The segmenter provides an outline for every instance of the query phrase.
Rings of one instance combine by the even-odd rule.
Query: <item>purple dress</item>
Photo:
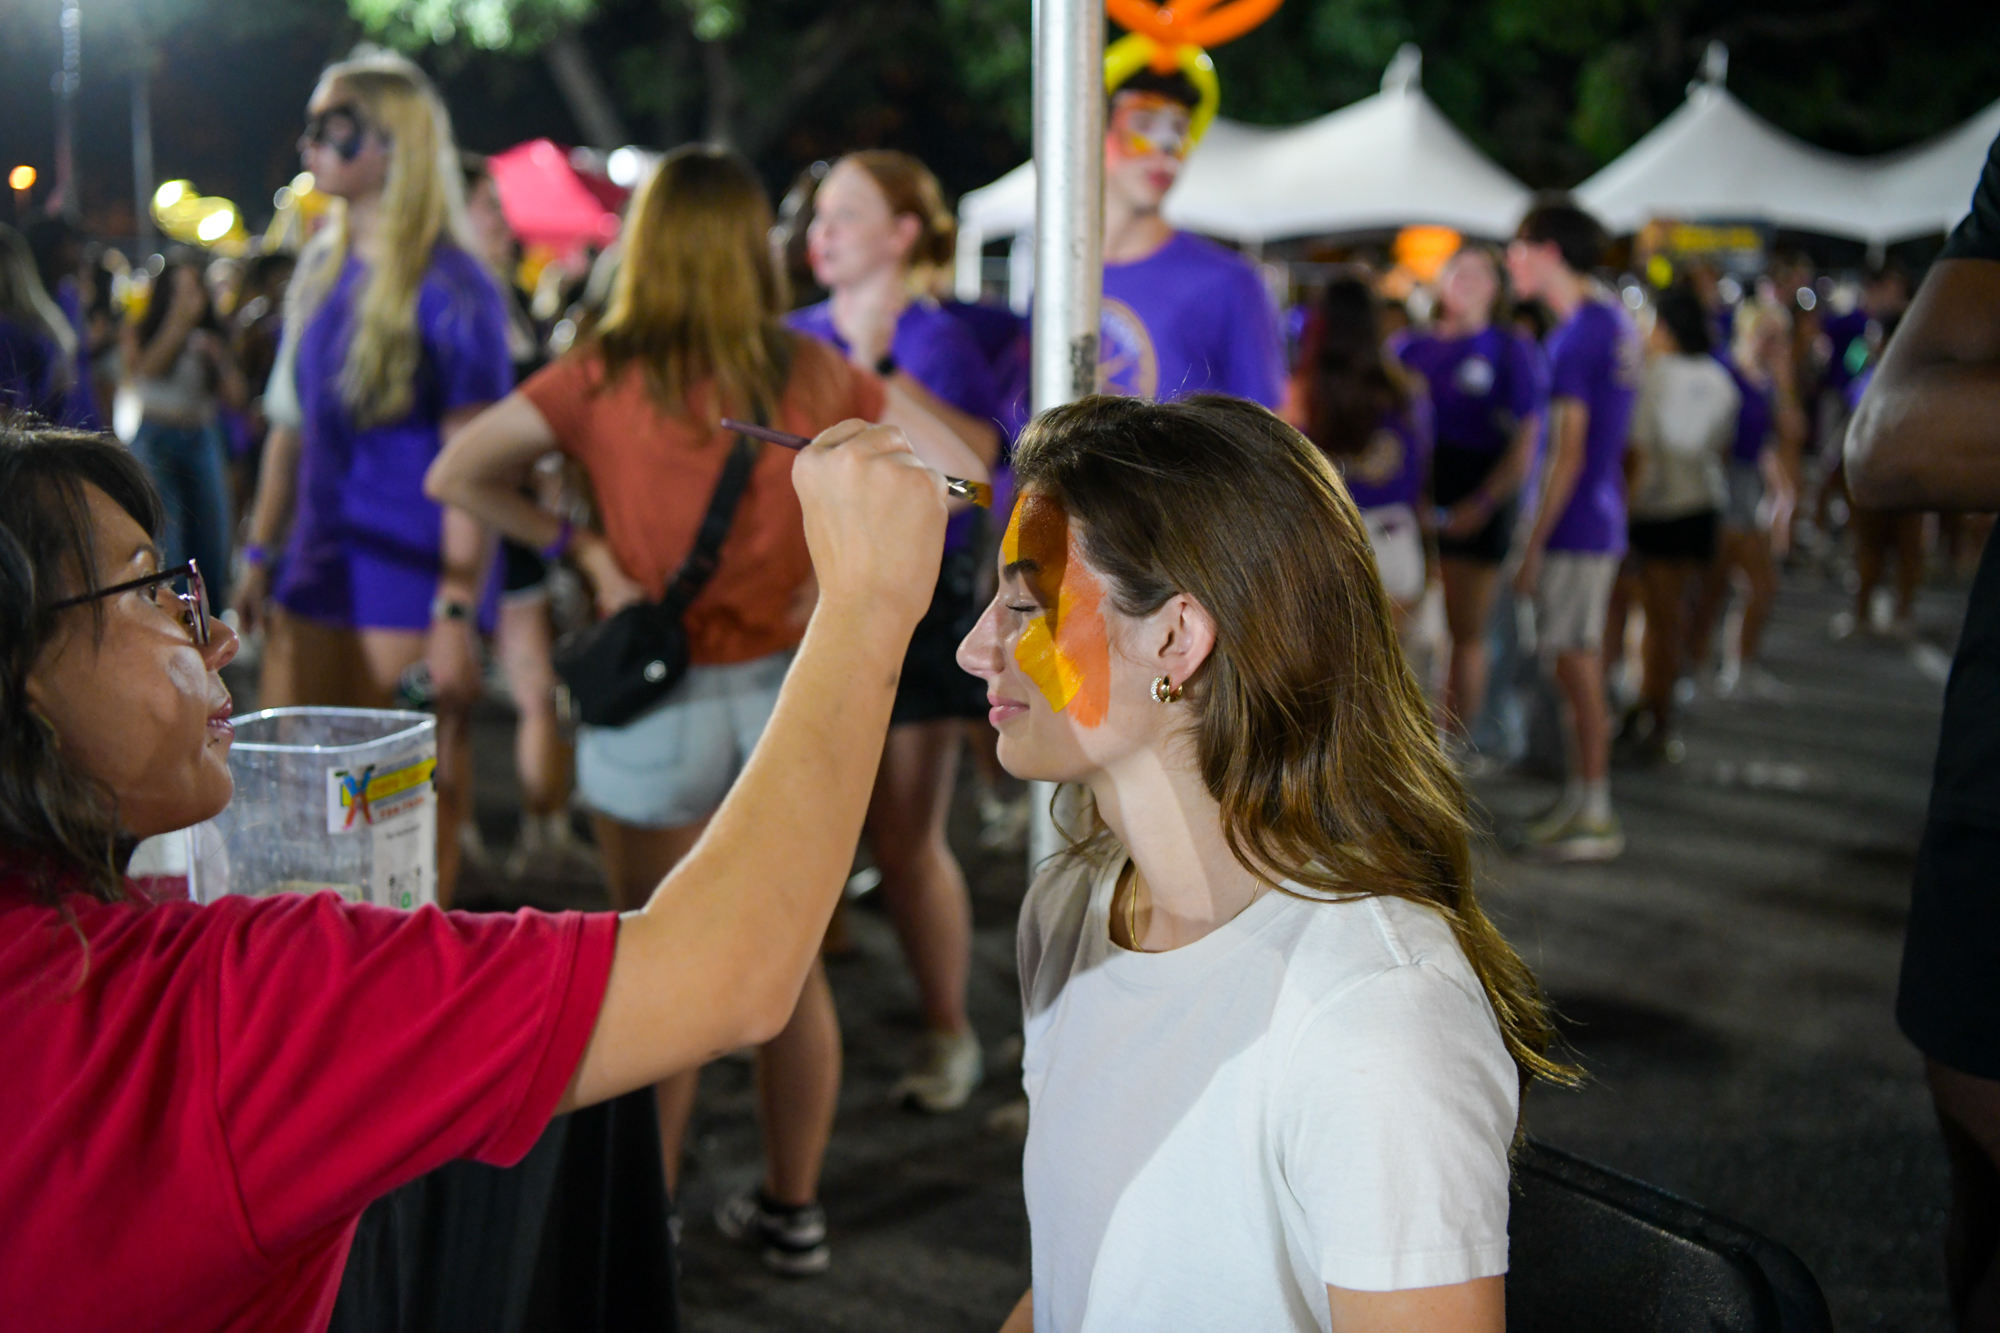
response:
[[[920,300],[905,306],[892,336],[890,354],[899,367],[940,400],[976,418],[993,422],[1001,430],[999,398],[988,358],[972,326],[934,301]],[[789,327],[828,342],[846,356],[852,349],[835,327],[830,301],[795,310],[784,318]],[[948,526],[946,549],[953,552],[968,547],[980,521],[977,512],[969,510],[954,515]]]
[[[1282,399],[1285,368],[1276,309],[1255,267],[1243,257],[1206,239],[1178,232],[1164,246],[1143,260],[1104,266],[1098,382],[1105,392],[1167,401],[1205,392],[1230,394],[1276,408]]]
[[[1549,536],[1548,551],[1620,556],[1628,543],[1623,461],[1631,415],[1643,362],[1643,351],[1637,330],[1622,306],[1588,299],[1549,336],[1546,347],[1551,379],[1551,399],[1573,398],[1588,410],[1582,463],[1572,496]]]
[[[417,327],[422,346],[411,411],[398,421],[361,427],[341,397],[339,382],[366,268],[352,256],[300,336],[295,379],[303,418],[296,515],[274,595],[291,613],[332,626],[427,630],[441,562],[442,508],[422,494],[423,476],[441,449],[440,423],[454,411],[497,401],[512,389],[503,298],[481,264],[451,244],[440,240],[417,296]]]

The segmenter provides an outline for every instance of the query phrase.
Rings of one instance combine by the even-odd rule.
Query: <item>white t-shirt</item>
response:
[[[1269,890],[1225,926],[1187,946],[1160,954],[1131,953],[1110,943],[1107,914],[1124,856],[1095,869],[1072,857],[1037,878],[1023,907],[1018,942],[1026,1018],[1024,1080],[1032,1108],[1024,1161],[1037,1333],[1125,1330],[1328,1330],[1327,1284],[1362,1291],[1454,1284],[1506,1272],[1510,1143],[1516,1119],[1519,1081],[1490,1005],[1443,918],[1430,909],[1393,897],[1317,903]]]

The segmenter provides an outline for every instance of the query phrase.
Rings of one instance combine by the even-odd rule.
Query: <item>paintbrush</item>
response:
[[[811,438],[726,417],[719,422],[723,428],[790,449],[799,450],[811,443]],[[945,481],[948,494],[956,498],[965,499],[982,508],[992,508],[993,492],[991,484],[946,476]]]

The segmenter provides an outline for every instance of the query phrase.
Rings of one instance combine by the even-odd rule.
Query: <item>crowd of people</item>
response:
[[[256,1252],[294,1256],[283,1282],[236,1257],[181,1284],[191,1311],[233,1281],[273,1311],[324,1311],[358,1204],[450,1156],[517,1157],[551,1111],[652,1084],[670,1194],[703,1060],[754,1044],[766,1170],[714,1218],[785,1274],[823,1272],[832,1257],[818,1185],[841,1083],[841,1029],[818,946],[861,836],[918,993],[924,1032],[896,1099],[933,1115],[959,1111],[985,1077],[987,1054],[967,1015],[971,900],[945,826],[961,765],[1083,787],[1078,846],[1035,880],[1020,928],[1034,1284],[1008,1328],[1083,1329],[1111,1302],[1124,1326],[1322,1326],[1327,1309],[1400,1327],[1499,1327],[1510,1149],[1525,1081],[1565,1078],[1532,977],[1476,905],[1462,777],[1539,757],[1565,779],[1556,805],[1510,836],[1519,854],[1582,862],[1621,854],[1612,761],[1676,762],[1689,691],[1775,700],[1786,688],[1756,662],[1781,563],[1853,544],[1858,600],[1835,634],[1902,631],[1925,570],[1926,520],[1852,506],[1840,446],[1910,293],[1890,268],[1838,315],[1797,264],[1726,277],[1698,263],[1655,285],[1607,272],[1604,230],[1567,197],[1539,199],[1505,247],[1465,244],[1418,297],[1358,264],[1306,292],[1292,339],[1256,264],[1166,223],[1160,210],[1202,125],[1200,88],[1147,68],[1111,91],[1106,139],[1102,395],[1028,423],[1025,319],[944,296],[954,225],[935,177],[908,154],[861,150],[808,177],[779,222],[753,169],[724,149],[678,149],[641,186],[593,282],[538,318],[494,182],[413,64],[369,54],[328,68],[306,109],[303,163],[337,206],[296,257],[163,255],[138,285],[59,222],[27,237],[0,227],[0,404],[59,426],[116,432],[120,456],[82,435],[22,432],[0,463],[49,513],[8,512],[21,644],[4,666],[6,724],[50,739],[0,779],[1,879],[29,881],[92,947],[80,984],[136,968],[156,927],[125,917],[116,869],[78,852],[213,815],[227,728],[215,691],[242,638],[257,644],[259,706],[429,707],[438,717],[439,903],[450,906],[464,856],[485,854],[470,822],[472,717],[494,659],[517,710],[521,874],[542,854],[594,856],[625,927],[528,914],[475,929],[431,913],[416,933],[370,918],[344,936],[332,904],[224,908],[245,941],[321,941],[328,958],[302,979],[226,958],[280,998],[434,950],[427,992],[444,1069],[512,1060],[513,1100],[419,1144],[372,1139],[351,1177],[289,1182],[271,1154],[234,1165]],[[689,665],[660,700],[615,724],[566,720],[557,670],[563,580],[582,579],[585,622],[676,603]],[[24,786],[104,748],[119,706],[108,642],[127,671],[167,670],[200,751],[172,800],[116,765],[68,781],[66,814]],[[226,1017],[234,1135],[282,1118],[248,1072],[259,1058],[310,1082],[269,1032]],[[166,647],[101,609],[95,663],[60,618],[131,587],[186,626]],[[991,514],[931,491],[928,471],[995,485]],[[821,440],[797,455],[725,427],[727,417]],[[1559,721],[1560,751],[1540,755],[1524,717],[1543,706]],[[360,1034],[366,1007],[318,1019],[333,1050]],[[1893,618],[1882,625],[1875,591],[1896,558]],[[384,1061],[378,1085],[444,1077]],[[859,554],[901,536],[933,558]],[[120,990],[140,1024],[149,981]]]

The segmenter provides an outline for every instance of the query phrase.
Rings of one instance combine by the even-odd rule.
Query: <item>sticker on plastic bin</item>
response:
[[[398,768],[379,770],[372,765],[358,772],[339,768],[327,770],[327,826],[330,833],[353,832],[394,817],[413,796],[428,796],[436,764],[435,758],[424,758]]]
[[[369,877],[370,900],[379,904],[407,910],[435,901],[436,813],[429,786],[417,788],[393,817],[380,818],[371,826],[372,862]]]

